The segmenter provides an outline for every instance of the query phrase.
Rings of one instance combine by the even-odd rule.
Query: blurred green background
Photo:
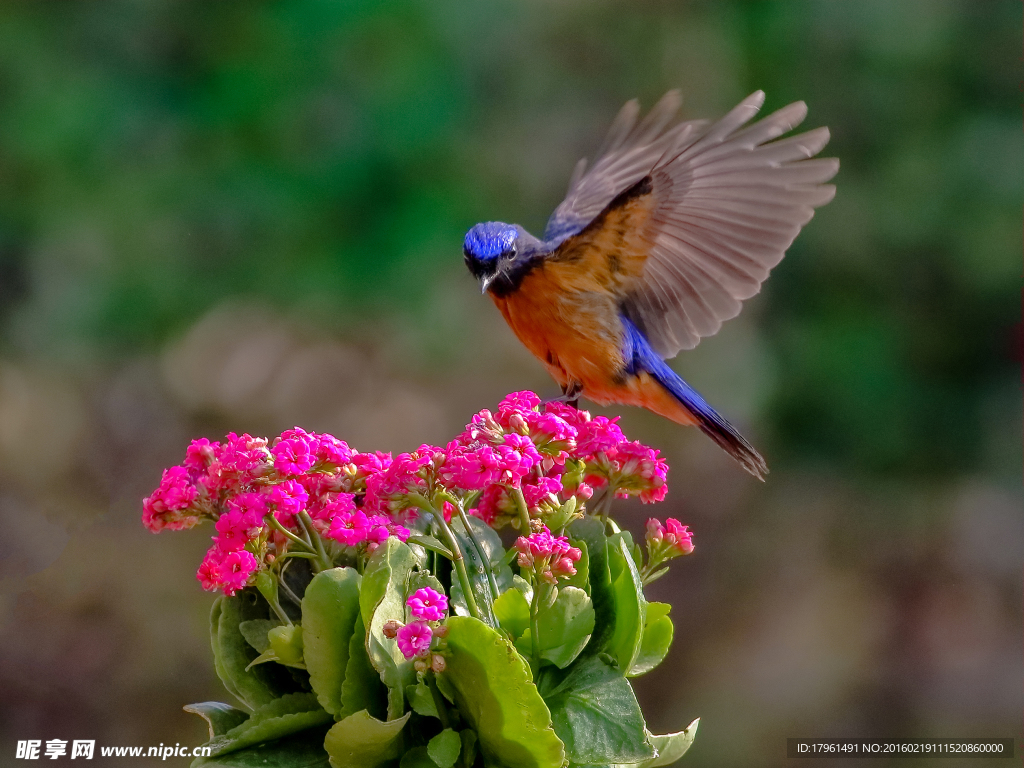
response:
[[[658,508],[623,507],[621,517],[636,532],[648,513],[678,517],[696,532],[697,551],[651,589],[675,605],[676,645],[660,672],[637,683],[651,729],[662,733],[703,717],[687,766],[782,765],[787,736],[1021,736],[1024,531],[1020,474],[1019,312],[1022,186],[1020,2],[933,0],[730,2],[484,1],[11,2],[0,5],[0,524],[0,764],[11,761],[16,739],[96,739],[99,745],[199,744],[204,724],[179,708],[188,702],[225,697],[213,673],[205,626],[211,600],[194,579],[208,531],[152,536],[139,524],[140,502],[193,436],[239,431],[270,435],[297,424],[344,438],[361,449],[401,450],[448,439],[477,411],[517,388],[557,393],[541,368],[519,345],[461,264],[461,237],[478,220],[516,221],[539,234],[578,157],[593,153],[620,104],[635,96],[649,107],[667,88],[682,88],[686,117],[718,117],[755,88],[767,91],[767,111],[803,98],[811,108],[806,127],[829,125],[833,139],[824,154],[841,158],[835,201],[820,211],[743,315],[674,364],[764,452],[773,471],[765,485],[753,481],[701,434],[622,408],[626,434],[662,449],[672,462],[669,500]]]

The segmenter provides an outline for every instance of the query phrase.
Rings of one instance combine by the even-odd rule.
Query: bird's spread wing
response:
[[[828,129],[820,128],[778,141],[772,141],[798,125],[806,116],[806,106],[798,101],[745,128],[764,101],[763,92],[756,92],[711,127],[688,122],[667,128],[678,105],[678,96],[668,94],[642,123],[636,126],[636,106],[627,105],[618,118],[606,143],[610,148],[574,186],[548,224],[563,227],[567,221],[587,219],[549,258],[560,260],[574,256],[592,268],[607,271],[608,256],[631,267],[616,283],[624,311],[664,359],[696,345],[702,337],[717,333],[723,321],[738,315],[743,300],[753,296],[816,208],[834,197],[834,187],[825,183],[838,171],[837,159],[812,159],[829,141]]]
[[[679,91],[667,92],[645,118],[638,123],[639,105],[635,99],[627,102],[616,117],[592,165],[588,170],[586,157],[578,162],[571,177],[566,197],[549,218],[544,234],[545,241],[559,240],[579,232],[599,215],[618,194],[649,174],[660,158],[675,145],[684,143],[686,138],[700,131],[707,121],[694,121],[671,125],[681,103]]]

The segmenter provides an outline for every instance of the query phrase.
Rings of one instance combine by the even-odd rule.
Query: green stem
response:
[[[277,520],[273,513],[267,513],[265,520],[269,526],[284,535],[291,541],[296,544],[306,548],[313,549],[310,543],[304,540],[287,529]]]
[[[475,534],[461,503],[446,494],[444,496],[448,498],[456,508],[465,529],[472,543],[475,547],[481,560],[485,565],[485,570],[492,596],[492,602],[498,598],[499,592],[492,566],[487,556],[483,547]]]
[[[540,595],[543,585],[539,579],[534,581],[534,589],[530,609],[531,643],[531,656],[530,663],[535,681],[540,669],[539,630],[539,622],[538,618],[539,612]]]
[[[520,521],[521,535],[525,536],[529,536],[532,532],[528,507],[523,493],[521,488],[516,488],[512,490],[512,496],[515,501],[519,513]]]
[[[484,621],[478,605],[477,605],[461,548],[454,534],[444,519],[443,513],[431,508],[433,517],[444,537],[453,555],[451,560],[458,576],[470,614],[479,620]]]
[[[430,673],[425,676],[428,687],[430,689],[437,712],[444,729],[450,728],[450,720],[446,703],[437,686],[434,672]]]
[[[316,532],[312,521],[307,512],[304,510],[298,513],[298,518],[310,540],[315,544],[315,551],[317,552],[320,566],[319,570],[329,570],[333,565],[324,548],[322,540]]]

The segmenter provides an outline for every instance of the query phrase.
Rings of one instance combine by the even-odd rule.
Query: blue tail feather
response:
[[[628,318],[623,316],[622,321],[625,331],[623,355],[627,363],[627,373],[646,371],[692,414],[697,420],[699,428],[743,466],[750,473],[762,481],[768,470],[764,459],[736,429],[707,403],[700,394],[675,373],[653,349],[645,337]]]

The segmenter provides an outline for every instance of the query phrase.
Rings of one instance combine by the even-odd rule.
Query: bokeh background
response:
[[[0,526],[0,765],[12,764],[15,739],[92,738],[105,745],[199,744],[206,731],[181,705],[224,696],[211,667],[205,621],[212,599],[193,579],[208,533],[151,535],[139,524],[140,502],[193,436],[243,431],[270,436],[294,425],[336,434],[362,449],[401,450],[448,439],[477,410],[522,387],[554,395],[554,384],[519,345],[461,264],[461,235],[478,219],[516,221],[539,233],[578,158],[594,151],[621,103],[637,95],[648,107],[668,88],[682,88],[686,117],[718,117],[755,88],[765,89],[769,111],[801,98],[811,107],[807,126],[828,125],[834,138],[824,154],[842,158],[836,200],[818,213],[745,313],[674,365],[761,448],[773,470],[766,485],[752,480],[700,433],[620,408],[626,433],[662,449],[672,462],[670,498],[657,510],[626,506],[620,513],[636,532],[649,512],[680,518],[696,531],[697,551],[650,591],[675,605],[676,644],[662,669],[637,684],[651,729],[662,733],[703,717],[688,766],[782,765],[787,736],[1020,736],[1023,699],[1020,289],[1022,232],[1021,4],[1015,0],[858,0],[762,2],[347,0],[162,2],[13,2],[0,5]]]

